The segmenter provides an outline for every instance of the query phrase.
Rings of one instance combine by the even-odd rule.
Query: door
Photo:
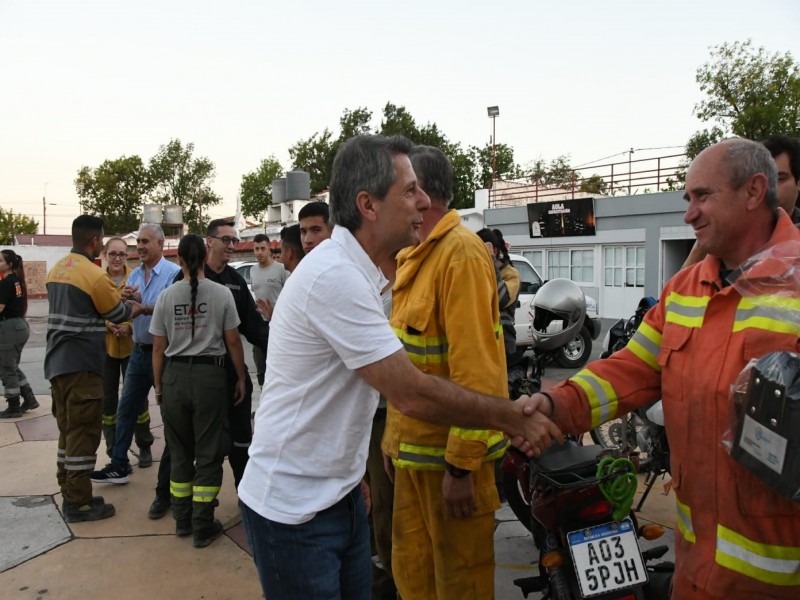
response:
[[[603,246],[603,284],[601,290],[602,318],[628,318],[634,313],[639,301],[644,296],[644,287],[645,249],[643,245],[634,246]]]

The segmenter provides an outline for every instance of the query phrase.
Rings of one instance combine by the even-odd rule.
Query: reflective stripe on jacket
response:
[[[769,276],[784,272],[780,261],[762,261],[740,275],[737,282],[750,285],[754,293],[743,298],[734,286],[722,286],[719,259],[708,255],[705,260],[676,274],[666,285],[658,304],[648,313],[628,346],[608,359],[595,362],[550,391],[557,400],[555,421],[567,431],[582,432],[662,396],[671,453],[673,485],[677,497],[676,580],[715,598],[800,598],[800,505],[778,495],[729,456],[720,442],[730,425],[730,386],[750,359],[778,350],[798,351],[800,329],[800,299],[777,293]],[[782,210],[769,245],[800,240],[800,234]],[[788,260],[799,260],[794,253]]]
[[[397,278],[393,291],[392,327],[402,342],[411,361],[423,372],[443,377],[465,387],[494,396],[507,397],[506,366],[501,331],[495,270],[485,246],[475,234],[462,226],[457,212],[453,210],[443,217],[425,242],[399,254]],[[398,467],[443,470],[445,460],[462,469],[477,470],[482,463],[502,456],[507,444],[501,432],[441,426],[402,415],[389,403],[382,447]]]

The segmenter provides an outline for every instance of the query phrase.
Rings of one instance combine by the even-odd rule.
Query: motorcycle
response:
[[[574,440],[567,440],[563,445],[553,446],[536,459],[530,459],[515,449],[509,450],[502,464],[508,481],[514,481],[528,507],[528,512],[516,515],[530,530],[539,553],[539,575],[514,580],[526,598],[531,592],[544,592],[544,598],[556,600],[571,600],[590,596],[602,599],[668,599],[673,563],[649,564],[669,551],[665,544],[641,552],[638,539],[656,539],[664,533],[663,527],[656,525],[640,526],[629,506],[636,484],[631,469],[615,467],[631,464],[630,457],[616,449],[605,449],[597,445],[583,446]],[[612,496],[613,503],[604,491],[619,488],[617,480],[628,477],[627,485],[633,485],[627,507]]]
[[[624,416],[607,422],[590,432],[593,441],[604,448],[617,447],[623,452],[637,452],[639,456],[639,471],[646,473],[645,490],[635,510],[640,511],[650,492],[658,479],[670,472],[670,451],[665,429],[661,401],[659,400],[647,407],[641,407]],[[657,301],[651,297],[645,297],[639,303],[633,316],[626,320],[620,319],[611,327],[604,340],[602,358],[607,358],[615,352],[625,347],[635,333],[645,314]]]

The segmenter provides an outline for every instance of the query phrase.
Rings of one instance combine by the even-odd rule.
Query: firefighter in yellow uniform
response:
[[[394,467],[395,494],[392,539],[392,569],[400,596],[405,600],[486,599],[494,598],[494,555],[493,548],[494,512],[500,505],[495,484],[493,462],[502,455],[507,445],[501,432],[434,425],[401,414],[390,403],[382,448]],[[482,393],[498,396],[507,395],[506,366],[499,311],[495,270],[484,244],[475,234],[461,225],[457,211],[447,209],[452,197],[452,169],[446,157],[437,149],[419,145],[409,155],[420,185],[431,198],[431,208],[426,214],[420,232],[421,243],[399,253],[391,323],[413,363],[423,372],[439,376]]]

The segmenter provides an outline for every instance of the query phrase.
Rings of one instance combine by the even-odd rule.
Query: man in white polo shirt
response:
[[[403,137],[357,136],[342,145],[334,161],[331,184],[332,238],[307,256],[289,278],[273,315],[264,389],[258,410],[249,461],[238,490],[244,523],[265,596],[271,600],[323,598],[369,599],[371,562],[367,510],[360,483],[365,470],[371,425],[378,401],[378,390],[404,414],[443,424],[497,429],[526,439],[536,448],[549,446],[552,438],[561,439],[560,431],[539,413],[523,417],[524,396],[516,403],[480,394],[425,373],[414,367],[383,313],[380,292],[387,282],[376,265],[401,248],[419,242],[418,230],[431,201],[418,185],[408,155],[413,145]]]

